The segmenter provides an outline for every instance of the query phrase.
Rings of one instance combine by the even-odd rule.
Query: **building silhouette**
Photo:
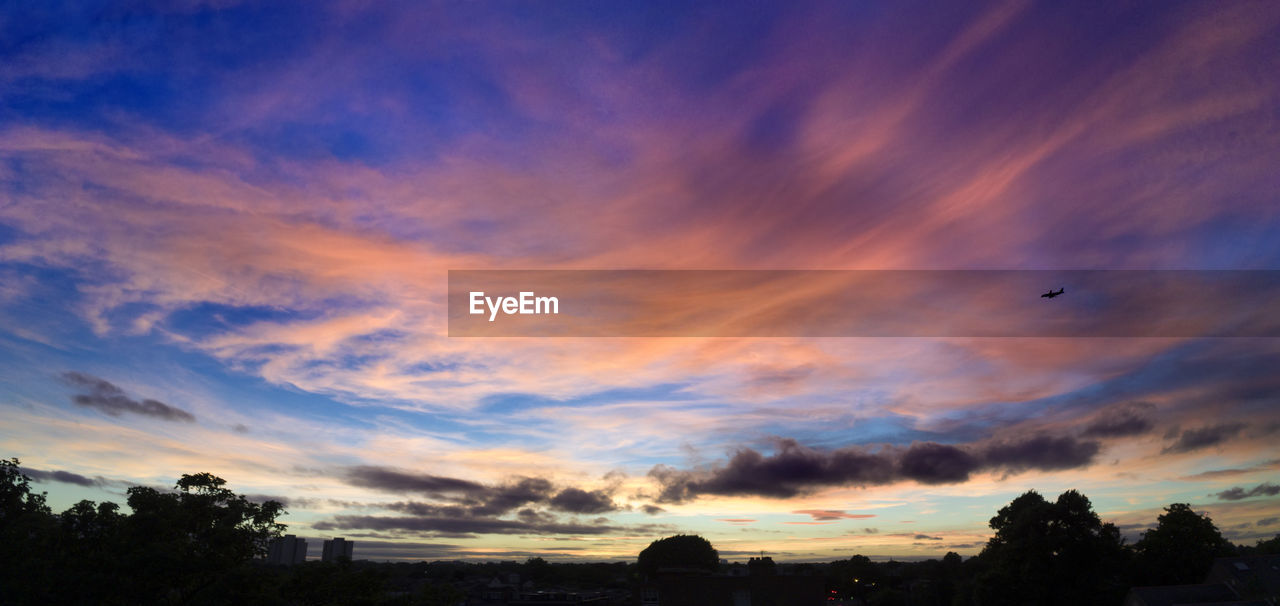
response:
[[[303,563],[306,559],[307,548],[305,539],[299,538],[294,535],[287,535],[270,542],[267,561],[272,564],[290,565]]]
[[[1124,606],[1186,606],[1204,604],[1252,606],[1273,606],[1280,603],[1280,555],[1216,558],[1204,583],[1195,585],[1157,586],[1131,588],[1124,602]]]
[[[336,538],[329,540],[325,540],[323,544],[322,557],[322,561],[328,562],[337,560],[344,557],[349,560],[352,560],[353,546],[353,542],[345,540],[344,538]]]

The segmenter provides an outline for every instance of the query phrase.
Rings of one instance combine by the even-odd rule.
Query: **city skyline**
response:
[[[978,553],[994,512],[1030,488],[1048,497],[1076,488],[1132,541],[1172,502],[1192,503],[1238,544],[1280,534],[1280,341],[1273,337],[887,338],[450,338],[448,271],[488,269],[943,270],[1280,270],[1280,80],[1280,7],[1266,3],[1058,4],[1021,2],[749,4],[618,3],[288,4],[263,7],[231,1],[181,3],[167,8],[19,7],[1,25],[0,135],[0,457],[16,457],[56,511],[83,499],[123,502],[127,486],[171,487],[181,474],[214,473],[238,493],[285,502],[289,535],[349,538],[365,559],[631,560],[654,539],[683,532],[705,536],[730,561],[764,553],[780,561]],[[1044,283],[1028,294],[1026,306],[1076,305],[1090,295],[1072,284]],[[793,290],[759,290],[757,305],[788,305]]]

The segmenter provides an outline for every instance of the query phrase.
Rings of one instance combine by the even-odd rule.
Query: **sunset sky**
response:
[[[978,553],[995,510],[1030,488],[1050,497],[1077,488],[1133,541],[1170,502],[1189,502],[1242,544],[1280,534],[1280,338],[701,338],[464,338],[447,336],[449,269],[1280,270],[1280,4],[1272,2],[631,2],[247,3],[191,0],[171,3],[21,3],[0,13],[0,457],[16,457],[58,512],[81,499],[123,501],[129,485],[170,487],[182,473],[214,472],[239,493],[285,501],[290,533],[311,539],[354,538],[356,559],[631,559],[652,540],[680,532],[702,534],[730,561],[762,552],[782,561]],[[757,304],[785,304],[788,292],[762,288]]]

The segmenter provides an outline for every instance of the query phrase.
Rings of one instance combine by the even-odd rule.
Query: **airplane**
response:
[[[1060,288],[1057,292],[1051,290],[1046,293],[1041,295],[1042,298],[1047,298],[1051,299],[1057,296],[1064,294],[1066,288]]]

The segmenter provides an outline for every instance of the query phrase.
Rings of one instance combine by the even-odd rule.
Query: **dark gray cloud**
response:
[[[1249,467],[1214,470],[1199,473],[1184,477],[1183,479],[1192,480],[1210,479],[1228,477],[1248,474],[1263,470],[1267,470],[1280,468],[1280,459],[1273,459]]]
[[[556,522],[555,516],[545,512],[535,510],[531,508],[524,508],[517,512],[516,517],[522,521],[531,524],[546,524]]]
[[[372,466],[359,466],[348,470],[344,478],[350,484],[396,493],[413,492],[447,501],[448,505],[430,505],[439,508],[449,515],[490,516],[501,515],[531,503],[543,503],[549,500],[554,490],[552,483],[544,478],[523,477],[515,478],[505,484],[490,486],[462,479],[408,472]]]
[[[115,385],[101,378],[74,371],[69,371],[60,375],[64,382],[85,392],[72,396],[72,401],[78,405],[97,409],[111,416],[120,416],[126,413],[143,415],[170,421],[195,422],[195,416],[186,411],[152,399],[135,400],[127,396],[124,391]]]
[[[552,509],[571,513],[596,514],[614,511],[618,509],[610,496],[602,491],[588,491],[571,487],[563,490],[549,500],[549,504]]]
[[[473,495],[473,499],[477,499],[481,502],[473,507],[473,512],[478,515],[500,515],[508,512],[530,503],[536,503],[545,502],[550,496],[554,488],[551,482],[543,478],[521,477],[510,483],[495,487],[489,487],[483,492]]]
[[[1268,483],[1264,483],[1247,490],[1242,487],[1235,487],[1216,493],[1216,496],[1221,500],[1225,500],[1236,501],[1258,496],[1274,496],[1280,493],[1280,486]]]
[[[730,495],[752,495],[781,498],[793,497],[811,488],[835,485],[866,485],[887,483],[896,476],[894,456],[880,452],[870,452],[855,448],[848,448],[831,452],[814,450],[800,445],[794,440],[785,439],[777,441],[777,453],[767,457],[752,449],[744,448],[735,453],[726,466],[707,473],[680,470],[664,465],[655,466],[648,475],[658,480],[662,488],[658,502],[680,502],[689,500],[701,494]]]
[[[314,527],[320,530],[353,529],[408,531],[448,537],[472,536],[476,534],[596,534],[616,530],[599,519],[593,524],[566,522],[539,508],[575,514],[597,514],[619,510],[607,491],[566,487],[558,488],[547,479],[534,477],[515,477],[502,484],[488,485],[468,480],[373,466],[359,466],[346,469],[340,477],[349,484],[395,493],[418,493],[430,498],[431,502],[403,501],[379,506],[405,516],[339,516]],[[514,519],[507,516],[514,512]]]
[[[515,519],[425,516],[359,516],[339,515],[332,520],[312,524],[314,529],[323,531],[356,529],[383,531],[406,531],[419,534],[459,538],[482,534],[551,534],[594,535],[622,531],[622,527],[600,524],[585,524],[573,522],[551,521],[544,519]]]
[[[645,513],[649,515],[656,515],[662,513],[666,511],[665,509],[656,505],[650,504],[646,504],[641,506],[641,510]]]
[[[1266,517],[1258,520],[1256,524],[1259,527],[1264,527],[1274,525],[1280,522],[1280,517]]]
[[[876,514],[852,514],[842,510],[826,510],[807,509],[793,511],[793,514],[808,515],[815,521],[835,521],[847,519],[862,519],[876,517]]]
[[[975,472],[993,470],[1014,473],[1030,470],[1059,470],[1085,466],[1091,463],[1100,450],[1099,442],[1067,436],[1038,435],[961,445],[950,445],[933,442],[916,442],[907,447],[887,446],[874,450],[864,447],[848,447],[830,451],[806,447],[791,439],[777,440],[775,454],[766,456],[750,448],[739,449],[725,465],[709,469],[683,470],[664,465],[655,466],[648,474],[662,487],[657,499],[659,503],[684,502],[702,495],[792,497],[824,487],[881,485],[904,480],[928,484],[963,483]]]
[[[912,444],[902,456],[900,462],[901,477],[925,484],[935,484],[956,483],[966,481],[971,473],[977,470],[980,464],[977,458],[964,450],[953,446],[929,442]]]
[[[1100,444],[1095,441],[1084,441],[1068,436],[1038,435],[1017,440],[989,444],[982,454],[987,467],[1003,469],[1013,472],[1017,472],[1035,469],[1047,471],[1070,469],[1084,466],[1090,463],[1100,450]]]
[[[1111,438],[1139,435],[1149,432],[1154,428],[1154,423],[1143,413],[1155,407],[1148,403],[1135,403],[1135,404],[1110,411],[1095,418],[1085,429],[1082,435],[1086,437]]]
[[[40,482],[54,482],[72,484],[87,487],[94,487],[106,485],[110,482],[101,477],[91,478],[78,474],[66,471],[48,471],[23,467],[19,470],[33,481]]]
[[[522,560],[536,556],[559,561],[595,561],[599,558],[566,554],[552,555],[546,552],[575,549],[571,547],[560,548],[542,547],[537,551],[497,549],[478,549],[473,545],[461,545],[439,542],[422,542],[406,540],[395,535],[356,532],[343,534],[348,538],[355,538],[355,552],[358,559],[418,562],[429,560],[464,560],[475,561]]]
[[[427,517],[436,516],[464,518],[477,517],[474,508],[455,504],[444,504],[410,501],[385,504],[381,508],[410,515]]]
[[[351,485],[397,493],[416,492],[433,495],[450,493],[467,495],[485,492],[487,488],[481,484],[467,480],[401,471],[377,466],[358,466],[348,469],[343,479]]]
[[[940,541],[944,539],[941,537],[925,535],[926,534],[916,534],[913,539],[915,540]]]
[[[264,503],[267,501],[275,501],[280,503],[288,509],[310,509],[319,507],[327,503],[332,503],[333,500],[304,497],[290,497],[277,495],[255,494],[245,494],[245,498],[250,501],[256,503]]]
[[[1218,445],[1238,435],[1245,426],[1243,423],[1229,423],[1184,430],[1177,434],[1175,442],[1163,449],[1162,453],[1186,453]]]

